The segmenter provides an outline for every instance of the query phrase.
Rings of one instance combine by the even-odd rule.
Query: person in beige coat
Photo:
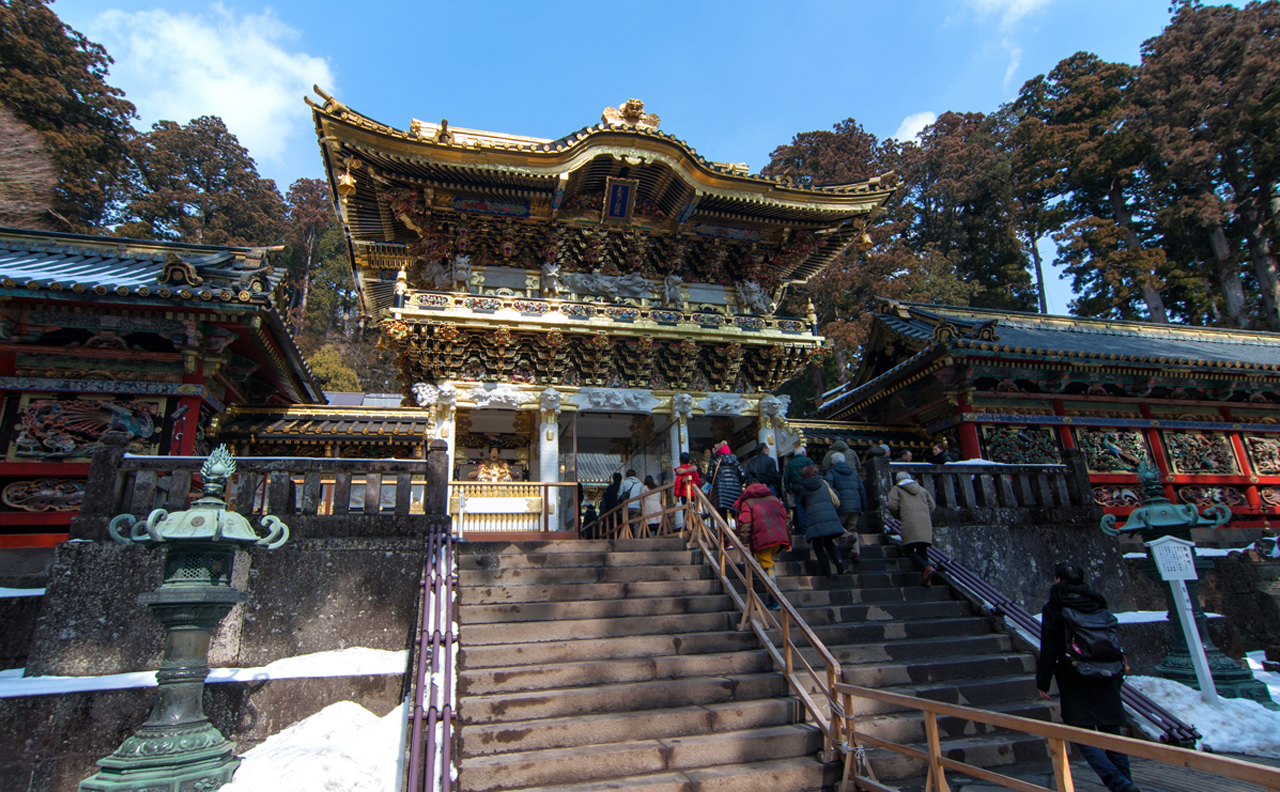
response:
[[[936,569],[928,562],[927,549],[932,544],[932,529],[931,512],[937,507],[933,496],[907,473],[901,472],[896,475],[896,482],[887,499],[887,506],[890,513],[901,520],[902,552],[922,571],[921,584],[927,587],[932,585]]]

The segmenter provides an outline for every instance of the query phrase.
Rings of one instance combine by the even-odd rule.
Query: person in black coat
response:
[[[607,519],[601,520],[600,530],[602,531],[602,536],[617,522],[617,516],[608,514],[620,504],[620,490],[623,478],[621,472],[614,472],[612,482],[606,489],[602,497],[600,516],[608,515]]]
[[[744,484],[757,483],[763,484],[769,488],[775,497],[780,497],[781,489],[781,475],[776,460],[769,454],[766,446],[760,445],[749,459],[743,464]]]
[[[843,564],[835,543],[835,538],[844,534],[844,528],[835,504],[831,487],[824,480],[818,467],[810,464],[803,471],[798,500],[802,502],[805,519],[803,533],[813,547],[818,574],[824,577],[830,577],[830,564],[834,563],[836,574],[844,575]]]
[[[932,445],[932,454],[930,458],[930,463],[936,465],[944,464],[956,461],[944,443],[939,442]]]
[[[727,442],[722,442],[715,448],[707,479],[711,484],[709,498],[726,521],[735,513],[735,505],[743,490],[742,469],[736,456],[732,454]]]
[[[1066,654],[1066,627],[1062,612],[1064,606],[1086,614],[1107,609],[1104,596],[1085,585],[1082,570],[1074,563],[1062,562],[1055,569],[1055,582],[1050,591],[1048,603],[1042,609],[1040,654],[1037,662],[1036,681],[1041,698],[1049,700],[1050,681],[1056,678],[1060,697],[1062,720],[1067,725],[1118,735],[1125,720],[1121,691],[1122,678],[1094,679],[1081,676],[1068,660]],[[1132,780],[1128,755],[1084,745],[1076,746],[1110,792],[1141,792]]]

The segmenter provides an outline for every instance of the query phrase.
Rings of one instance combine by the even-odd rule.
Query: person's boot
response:
[[[837,575],[844,575],[844,565],[842,560],[837,557],[834,561],[835,569]]]
[[[925,587],[931,587],[933,584],[933,577],[936,571],[934,566],[928,566],[922,571],[921,578],[921,584]]]
[[[778,611],[782,608],[779,602],[771,593],[768,594],[765,606],[767,610]]]

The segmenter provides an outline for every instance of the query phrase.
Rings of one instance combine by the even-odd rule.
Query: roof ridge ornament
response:
[[[661,121],[658,115],[651,113],[645,113],[644,102],[638,99],[631,98],[617,108],[611,107],[605,107],[600,120],[611,128],[633,128],[655,130],[660,126]]]

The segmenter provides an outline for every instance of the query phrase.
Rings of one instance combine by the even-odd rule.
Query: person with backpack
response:
[[[1125,719],[1121,688],[1125,667],[1123,650],[1120,645],[1117,619],[1107,610],[1106,598],[1085,584],[1082,570],[1075,563],[1063,562],[1056,566],[1048,601],[1042,610],[1040,655],[1037,662],[1036,683],[1041,698],[1048,700],[1051,680],[1057,679],[1063,724],[1118,735]],[[1129,757],[1123,753],[1077,744],[1077,748],[1110,792],[1141,792],[1132,780]]]
[[[786,464],[782,476],[782,481],[785,498],[793,508],[793,528],[802,529],[806,522],[800,495],[800,489],[803,478],[802,471],[815,463],[807,455],[805,447],[797,448],[794,455]]]
[[[774,561],[776,553],[784,552],[790,548],[787,512],[784,504],[762,483],[756,482],[748,485],[734,506],[738,513],[738,532],[766,574],[776,581],[775,565]],[[770,610],[779,610],[781,606],[771,592],[764,607]]]
[[[628,469],[626,473],[627,477],[621,482],[619,492],[619,504],[627,502],[627,523],[633,526],[633,531],[638,531],[642,515],[642,502],[639,498],[643,495],[643,484],[637,475],[635,469]]]
[[[932,526],[931,513],[937,507],[933,496],[906,472],[896,474],[895,485],[890,491],[886,504],[887,510],[901,521],[899,528],[902,539],[901,551],[916,567],[921,569],[921,585],[928,587],[933,585],[936,569],[928,560],[927,548],[932,544]]]
[[[781,477],[777,463],[769,453],[766,445],[759,445],[749,459],[743,464],[744,478],[744,484],[761,483],[768,487],[774,496],[780,496]]]
[[[716,448],[708,475],[711,486],[708,497],[727,522],[735,511],[735,505],[743,490],[741,467],[737,458],[730,449],[728,443],[722,441]]]
[[[820,469],[812,464],[804,468],[798,498],[805,520],[803,531],[806,538],[812,543],[818,573],[823,577],[831,577],[830,566],[833,562],[837,575],[844,575],[843,563],[833,540],[845,532],[837,511],[839,503],[838,497],[822,477]]]
[[[864,483],[856,471],[846,463],[846,457],[842,452],[836,452],[832,457],[832,466],[826,471],[825,478],[840,500],[837,510],[846,532],[853,538],[848,559],[853,563],[858,563],[860,559],[858,525],[860,517],[866,506],[867,497]]]

